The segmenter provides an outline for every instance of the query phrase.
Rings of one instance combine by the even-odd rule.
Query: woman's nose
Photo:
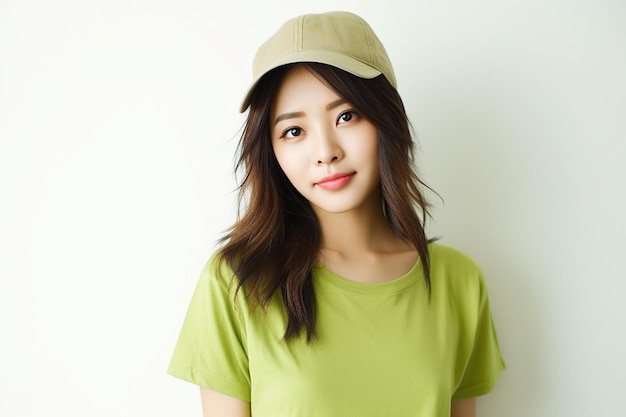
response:
[[[328,130],[322,130],[317,134],[314,142],[316,148],[313,155],[317,165],[330,164],[343,158],[343,152],[334,131],[326,129]]]

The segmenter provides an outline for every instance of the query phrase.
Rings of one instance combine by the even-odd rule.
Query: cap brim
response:
[[[361,78],[370,79],[374,78],[382,74],[382,71],[357,59],[344,55],[327,51],[299,51],[290,54],[275,62],[259,71],[257,76],[252,82],[249,87],[240,109],[241,114],[249,107],[251,96],[258,83],[269,71],[282,66],[295,63],[312,62],[320,63],[330,65],[336,67]]]

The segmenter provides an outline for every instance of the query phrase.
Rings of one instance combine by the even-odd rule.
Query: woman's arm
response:
[[[476,417],[476,398],[469,398],[453,402],[451,408],[451,412],[450,417]]]
[[[250,417],[250,403],[203,387],[200,387],[203,413],[203,417]]]

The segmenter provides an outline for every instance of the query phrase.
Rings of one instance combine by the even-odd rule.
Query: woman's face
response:
[[[295,188],[309,201],[316,212],[322,211],[338,213],[359,209],[378,188],[380,181],[378,159],[377,128],[370,122],[361,116],[355,109],[304,67],[297,65],[287,72],[277,91],[270,114],[270,123],[272,146],[279,165]]]

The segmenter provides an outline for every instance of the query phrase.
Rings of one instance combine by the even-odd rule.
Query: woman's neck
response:
[[[418,257],[417,252],[409,243],[401,239],[391,228],[385,218],[382,209],[382,203],[379,198],[377,202],[348,212],[340,213],[317,212],[321,230],[321,235],[319,257],[320,264],[346,279],[358,282],[371,283],[378,283],[397,278],[407,273],[415,263]]]
[[[316,210],[321,231],[320,246],[321,251],[330,251],[344,255],[349,255],[353,253],[368,254],[382,254],[410,249],[410,245],[403,241],[391,228],[384,215],[382,207],[382,196],[374,195],[361,206],[347,212],[339,213],[332,213]]]

